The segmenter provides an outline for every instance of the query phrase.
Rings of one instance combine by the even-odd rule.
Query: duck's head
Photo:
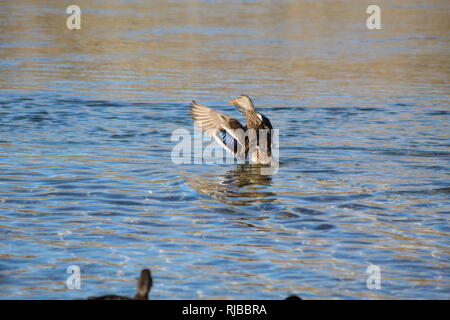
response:
[[[233,100],[229,101],[229,102],[234,104],[235,106],[239,108],[239,110],[243,112],[248,111],[254,110],[253,102],[252,101],[250,97],[246,95],[240,95],[239,97]]]
[[[149,269],[143,269],[140,274],[140,276],[137,280],[137,290],[136,297],[147,299],[148,298],[148,294],[152,286],[153,281],[152,280],[151,273]]]

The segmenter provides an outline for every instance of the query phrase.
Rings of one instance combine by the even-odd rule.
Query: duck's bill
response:
[[[236,104],[237,103],[237,99],[233,99],[235,100],[230,100],[229,103]]]

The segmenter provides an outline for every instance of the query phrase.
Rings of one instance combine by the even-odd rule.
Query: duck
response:
[[[107,295],[95,297],[88,297],[88,300],[148,300],[148,295],[153,283],[153,280],[149,268],[141,270],[139,278],[137,278],[137,289],[136,293],[134,297],[130,297],[115,295]]]
[[[199,104],[194,99],[190,104],[190,113],[195,124],[208,136],[213,138],[224,148],[233,155],[237,160],[245,160],[249,158],[251,164],[269,164],[273,162],[272,153],[272,125],[269,119],[256,111],[252,99],[247,95],[243,94],[235,99],[229,101],[245,116],[246,122],[245,127],[237,120],[225,114]]]

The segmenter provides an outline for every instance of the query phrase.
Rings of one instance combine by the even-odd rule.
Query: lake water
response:
[[[449,1],[380,1],[382,30],[367,30],[367,3],[359,1],[108,1],[73,1],[81,7],[81,30],[66,29],[66,4],[56,1],[0,1],[0,299],[79,299],[107,293],[133,295],[139,269],[150,268],[154,276],[153,299],[282,299],[293,292],[306,299],[404,299],[450,299],[450,148]],[[191,164],[176,165],[171,159],[173,130],[182,128],[194,132],[187,105],[193,99],[243,120],[240,113],[226,101],[244,93],[252,96],[257,108],[279,129],[280,167],[274,175],[262,175],[251,165]],[[73,264],[81,268],[81,289],[66,288],[67,268]],[[381,290],[367,288],[367,268],[373,264],[380,267]]]

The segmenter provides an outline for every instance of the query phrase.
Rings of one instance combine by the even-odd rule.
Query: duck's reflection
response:
[[[238,164],[236,168],[232,169],[222,176],[221,184],[225,185],[229,185],[236,186],[240,188],[251,185],[270,186],[272,183],[272,175],[264,175],[260,174],[262,166],[258,165],[244,164]]]
[[[248,164],[240,164],[219,177],[211,175],[191,177],[188,180],[189,186],[201,194],[214,198],[231,205],[247,205],[265,202],[274,202],[276,193],[268,191],[266,187],[270,187],[272,183],[272,175],[261,175],[261,166]]]

